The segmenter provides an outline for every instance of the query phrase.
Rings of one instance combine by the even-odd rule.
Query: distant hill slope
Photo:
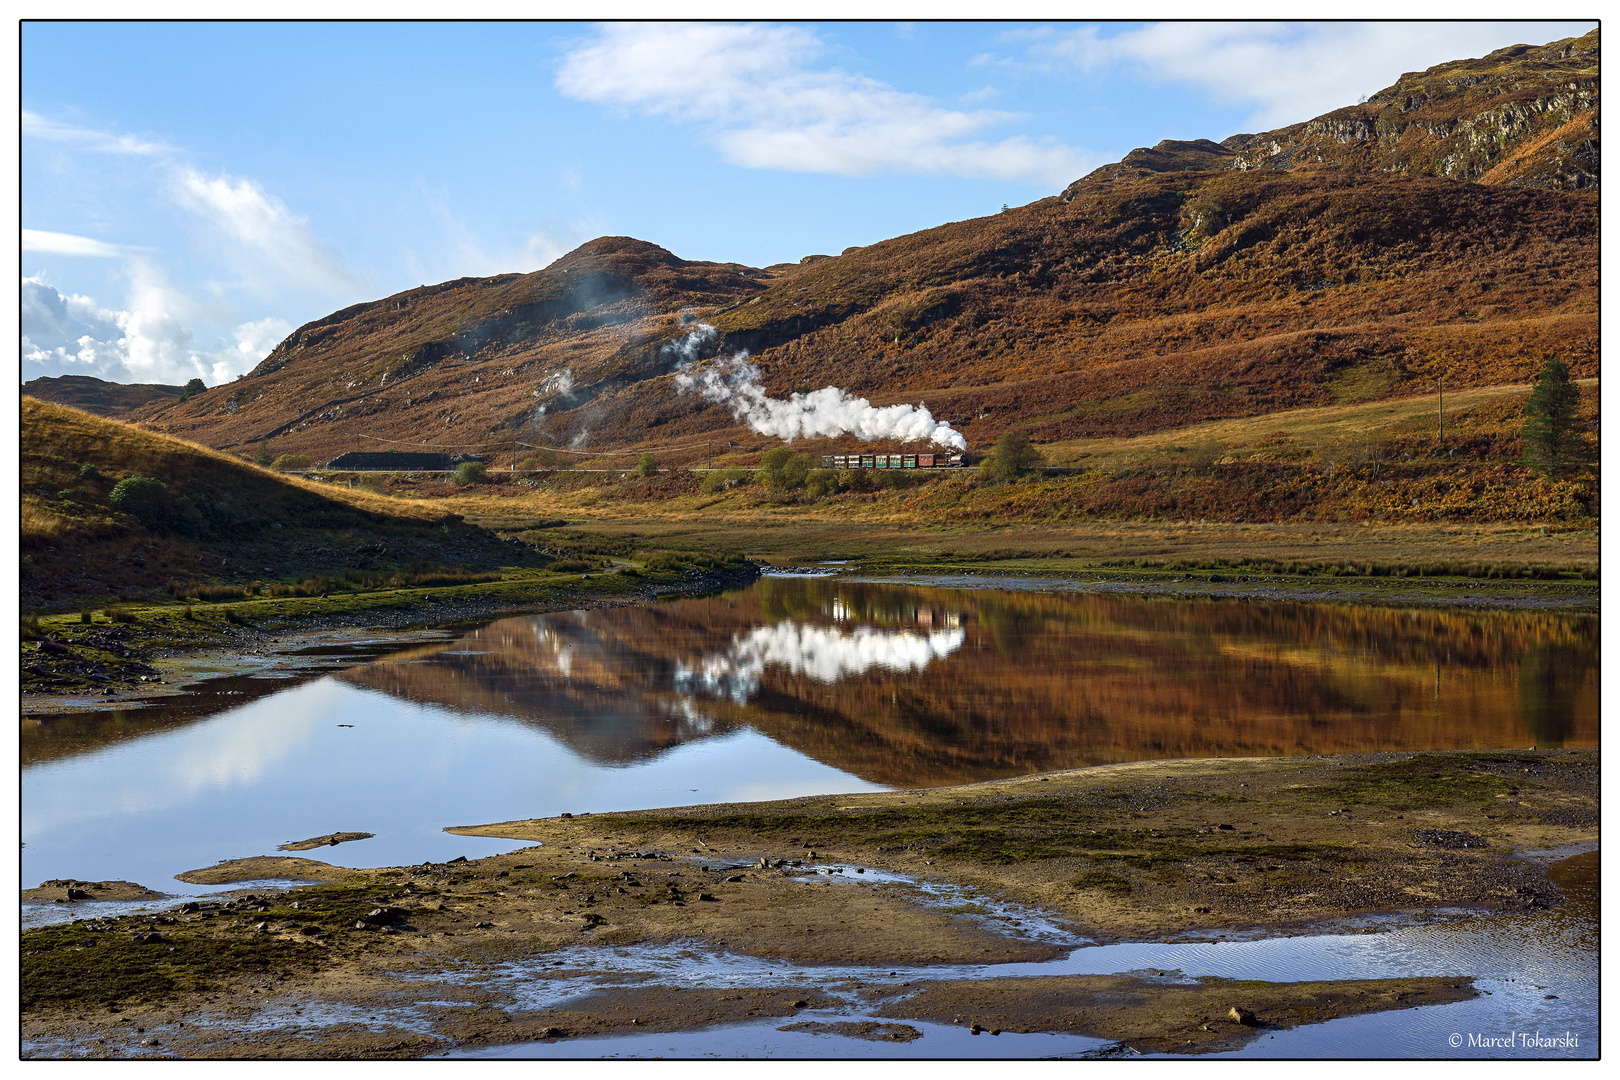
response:
[[[39,377],[22,384],[21,392],[36,399],[69,406],[104,416],[121,417],[153,401],[178,400],[183,391],[183,386],[160,384],[121,384],[83,375],[64,375],[57,377]]]
[[[1431,176],[1493,184],[1563,190],[1596,189],[1599,185],[1599,30],[1582,36],[1537,47],[1514,45],[1481,58],[1454,61],[1404,76],[1395,84],[1359,103],[1275,131],[1231,136],[1220,143],[1167,141],[1131,152],[1120,163],[1099,168],[1075,185],[1147,171],[1288,169],[1332,164],[1403,176]]]
[[[701,461],[706,441],[759,449],[774,442],[738,427],[726,410],[677,395],[669,373],[684,355],[672,347],[698,318],[721,331],[700,355],[748,348],[775,396],[831,383],[885,403],[923,400],[981,448],[1012,427],[1043,440],[1139,433],[1209,419],[1400,395],[1429,389],[1527,381],[1553,355],[1584,377],[1598,373],[1598,220],[1596,153],[1598,34],[1539,48],[1515,48],[1410,75],[1365,103],[1263,136],[1159,145],[1027,206],[766,270],[682,260],[656,246],[624,237],[594,240],[535,274],[457,280],[346,309],[297,330],[249,376],[179,404],[148,405],[138,417],[185,437],[245,454],[258,440],[323,461],[348,450],[429,447],[525,455],[521,443],[578,447],[687,446],[664,461]]]
[[[25,559],[20,588],[23,609],[58,607],[119,595],[140,596],[162,591],[168,580],[277,581],[356,568],[392,566],[418,561],[477,569],[522,563],[524,554],[490,533],[429,509],[347,492],[339,497],[205,448],[66,407],[22,397],[20,422],[21,548]],[[115,483],[128,476],[152,477],[167,489],[167,520],[147,523],[108,504]]]

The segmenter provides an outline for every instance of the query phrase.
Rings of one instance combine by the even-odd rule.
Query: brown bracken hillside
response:
[[[837,384],[881,404],[922,400],[981,448],[1012,427],[1040,441],[1149,432],[1204,420],[1425,392],[1530,380],[1550,356],[1564,359],[1576,376],[1598,375],[1598,31],[1578,39],[1506,50],[1412,74],[1366,101],[1275,132],[1143,149],[1072,184],[1058,197],[827,256],[761,269],[684,261],[654,245],[621,236],[596,239],[536,273],[444,282],[346,309],[297,330],[251,374],[179,404],[152,403],[136,416],[164,431],[240,454],[268,439],[274,451],[326,460],[345,452],[423,444],[491,454],[500,465],[547,445],[584,450],[658,448],[664,463],[702,464],[706,442],[753,452],[773,442],[737,426],[727,411],[677,394],[670,374],[682,356],[669,347],[701,320],[721,331],[702,356],[749,349],[773,395]]]

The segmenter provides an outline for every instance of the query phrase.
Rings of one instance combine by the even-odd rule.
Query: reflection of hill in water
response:
[[[1598,743],[1597,619],[1499,612],[1466,613],[950,590],[780,579],[713,599],[506,620],[470,634],[456,650],[411,662],[384,662],[352,670],[341,677],[406,699],[504,715],[540,725],[581,753],[600,761],[634,761],[686,741],[748,725],[823,762],[878,783],[918,787],[1125,760]]]

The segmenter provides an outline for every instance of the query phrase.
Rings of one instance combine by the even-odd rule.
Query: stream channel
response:
[[[173,875],[339,831],[370,832],[374,837],[306,853],[339,866],[402,865],[515,850],[521,842],[446,834],[446,826],[581,813],[948,785],[1133,760],[1599,745],[1598,617],[1544,612],[1378,608],[1233,599],[1184,599],[1023,590],[1007,578],[930,588],[837,577],[772,577],[716,597],[507,619],[394,651],[376,642],[323,650],[328,671],[275,672],[206,681],[183,694],[96,711],[23,718],[22,875],[25,886],[49,879],[128,880],[167,894],[163,902],[23,905],[23,926],[171,905],[228,888],[181,884]],[[1239,1054],[1305,1057],[1596,1057],[1598,1050],[1597,859],[1597,852],[1546,854],[1568,899],[1553,910],[1259,940],[1078,946],[1066,959],[1041,964],[909,970],[912,979],[1137,971],[1282,980],[1427,974],[1474,975],[1485,994],[1470,1002],[1336,1020],[1258,1039]],[[924,1037],[896,1045],[757,1026],[505,1048],[481,1056],[1092,1057],[1118,1049],[1076,1036],[988,1035],[913,1023]],[[631,970],[716,986],[790,977],[816,985],[888,972],[800,970],[710,951],[578,949],[579,985],[543,979],[547,994],[577,995]],[[1575,1046],[1475,1047],[1472,1034],[1575,1037]],[[863,1019],[856,1004],[828,1020]]]

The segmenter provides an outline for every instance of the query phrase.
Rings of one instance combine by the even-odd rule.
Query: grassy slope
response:
[[[25,560],[21,597],[24,608],[63,606],[120,595],[147,596],[160,592],[171,578],[284,581],[354,566],[379,568],[417,561],[486,569],[517,560],[511,548],[483,530],[460,522],[440,507],[407,503],[283,476],[206,448],[71,409],[24,397],[21,410],[21,544]],[[150,528],[109,506],[108,497],[119,479],[138,475],[160,479],[170,490],[175,521],[167,528]],[[382,542],[386,552],[355,550]],[[84,466],[95,466],[95,475],[83,475]]]
[[[1442,573],[1522,573],[1527,567],[1595,573],[1599,562],[1596,478],[1543,479],[1515,462],[1525,388],[1511,385],[1447,395],[1447,434],[1443,444],[1433,439],[1432,397],[1329,407],[1290,413],[1284,433],[1265,419],[1207,424],[1150,436],[1049,445],[1052,458],[1086,471],[1007,485],[984,485],[971,473],[916,477],[907,488],[811,499],[803,495],[771,496],[751,482],[726,492],[704,493],[699,477],[675,471],[648,482],[563,473],[541,476],[532,488],[503,482],[445,495],[442,502],[473,520],[512,531],[539,520],[569,519],[586,532],[638,543],[744,550],[785,562],[853,557],[872,567],[989,562],[1028,573],[1138,561],[1161,564],[1265,562],[1303,567],[1358,565]],[[1583,413],[1596,429],[1597,387],[1583,390]]]

